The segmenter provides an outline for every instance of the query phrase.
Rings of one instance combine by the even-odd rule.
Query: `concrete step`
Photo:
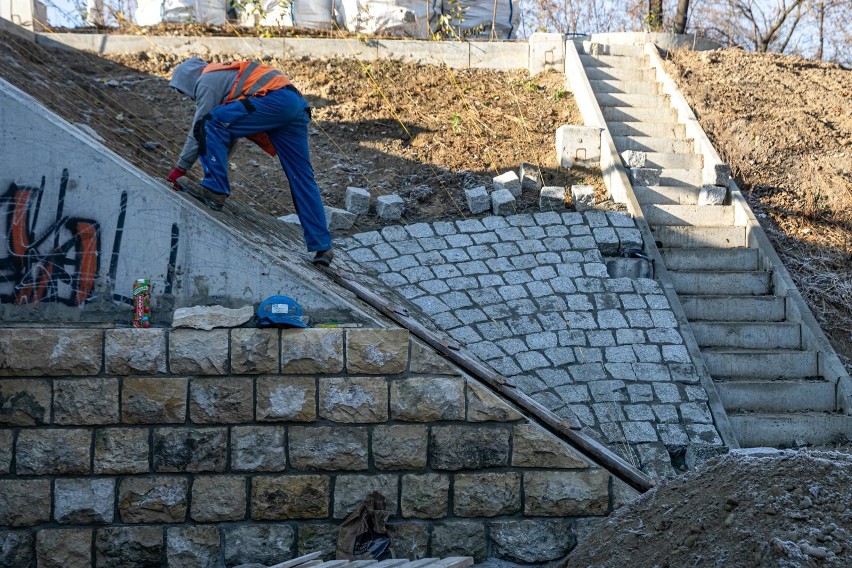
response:
[[[803,442],[814,444],[830,444],[844,438],[852,438],[852,417],[839,413],[810,412],[808,413],[729,413],[728,417],[739,443],[741,447],[794,447]]]
[[[671,109],[668,96],[661,95],[647,94],[611,93],[595,93],[596,99],[601,107],[621,107],[644,108],[650,108],[670,111]]]
[[[615,93],[655,95],[659,94],[659,88],[657,82],[645,81],[631,81],[609,80],[590,80],[590,84],[594,93]]]
[[[769,380],[739,379],[714,380],[714,385],[727,412],[736,411],[774,411],[779,412],[812,411],[834,411],[836,407],[836,392],[834,383],[822,380]]]
[[[682,187],[687,186],[696,187],[700,187],[703,178],[700,170],[681,169],[665,168],[661,173],[659,185],[670,186],[678,186]]]
[[[642,207],[646,222],[650,225],[721,227],[726,227],[734,224],[734,206],[696,205],[662,205],[652,204]]]
[[[676,122],[676,116],[673,110],[669,108],[668,110],[661,109],[639,108],[626,107],[602,106],[601,110],[604,118],[608,123],[612,121],[617,122],[626,122],[667,123]]]
[[[631,150],[655,153],[666,153],[693,154],[694,150],[694,142],[690,139],[678,139],[672,136],[666,137],[632,136],[613,136],[614,143],[618,151]]]
[[[613,121],[608,123],[608,128],[612,137],[621,136],[644,136],[666,138],[671,137],[678,139],[684,139],[685,135],[685,126],[678,124],[673,120],[665,122],[621,122]]]
[[[704,348],[702,353],[708,372],[713,378],[740,377],[772,379],[779,378],[794,378],[798,379],[818,376],[817,361],[817,353],[813,351],[791,350],[757,350],[726,348]]]
[[[772,322],[783,321],[786,317],[786,305],[784,297],[773,296],[705,295],[683,295],[679,298],[687,318],[690,322],[705,321],[721,321]]]
[[[645,167],[662,169],[663,170],[685,170],[696,174],[691,179],[696,180],[700,179],[703,162],[703,156],[694,154],[678,153],[646,152],[646,163]],[[664,171],[661,175],[661,184],[665,184],[663,180]]]
[[[800,349],[802,345],[801,340],[801,325],[793,322],[729,322],[691,322],[690,327],[697,342],[700,347],[729,347],[755,349]]]
[[[685,186],[681,187],[675,186],[633,186],[634,194],[641,205],[651,204],[670,205],[693,205],[697,204],[700,191],[700,188]]]
[[[655,82],[655,72],[650,69],[604,67],[584,65],[585,72],[589,80],[608,80],[631,81],[642,81]]]
[[[590,41],[583,41],[578,43],[578,51],[583,54],[609,55],[618,56],[630,56],[639,57],[644,56],[644,46],[633,44],[609,44],[597,43]]]
[[[726,271],[679,271],[668,271],[675,290],[678,294],[695,294],[704,295],[722,292],[731,292],[741,295],[769,295],[771,285],[771,274],[766,271],[746,271],[742,272]]]
[[[752,248],[692,248],[690,249],[664,249],[661,252],[668,270],[721,270],[748,271],[759,270],[759,250]]]
[[[581,62],[585,68],[593,67],[612,68],[645,69],[650,69],[649,60],[646,56],[606,55],[598,55],[594,56],[586,54],[580,54]]]
[[[650,226],[657,242],[661,243],[662,248],[734,248],[746,246],[745,228],[733,226],[725,227],[662,226],[661,226]]]

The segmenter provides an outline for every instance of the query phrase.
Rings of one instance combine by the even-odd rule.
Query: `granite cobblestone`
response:
[[[349,260],[377,273],[382,283],[404,296],[435,325],[556,414],[574,415],[583,424],[597,429],[607,440],[638,444],[722,443],[713,426],[707,400],[671,307],[658,282],[652,279],[609,278],[604,258],[642,245],[642,236],[631,216],[620,212],[593,210],[581,213],[549,211],[396,226],[354,235],[341,243]]]

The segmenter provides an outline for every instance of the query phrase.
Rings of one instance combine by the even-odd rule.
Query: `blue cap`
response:
[[[257,323],[258,327],[295,327],[304,328],[308,327],[306,322],[307,318],[303,314],[301,305],[293,299],[287,296],[277,295],[265,299],[259,306],[256,312]]]

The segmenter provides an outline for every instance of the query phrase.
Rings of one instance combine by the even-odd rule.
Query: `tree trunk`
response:
[[[817,7],[818,13],[818,49],[816,57],[819,61],[822,61],[824,57],[824,45],[825,41],[824,26],[825,13],[826,9],[824,1],[820,1]]]
[[[686,30],[690,0],[678,0],[677,8],[674,20],[673,30],[675,34],[683,34]]]
[[[649,0],[649,7],[648,24],[651,31],[661,31],[663,22],[663,0]]]

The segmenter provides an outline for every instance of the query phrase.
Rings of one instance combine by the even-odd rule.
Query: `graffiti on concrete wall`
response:
[[[93,219],[64,214],[65,200],[68,183],[68,169],[62,171],[54,217],[47,220],[40,218],[46,194],[44,177],[38,187],[12,183],[0,200],[0,212],[5,218],[5,247],[0,253],[0,302],[23,305],[50,302],[79,306],[92,300],[100,268],[101,232],[99,223]],[[119,216],[117,231],[119,235],[123,227],[123,216]],[[112,255],[117,255],[115,248]]]

